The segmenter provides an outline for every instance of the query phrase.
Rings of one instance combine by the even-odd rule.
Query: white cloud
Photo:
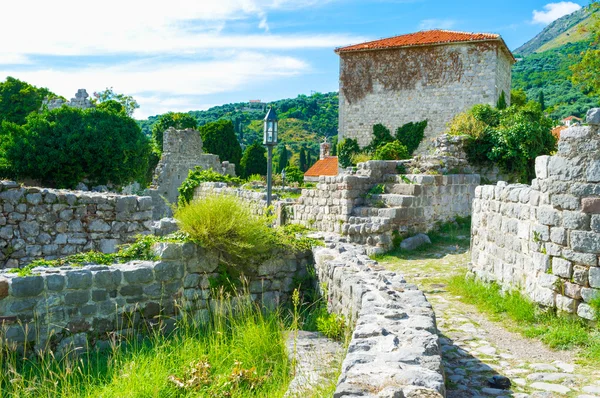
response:
[[[456,20],[446,19],[426,19],[421,21],[419,25],[419,29],[423,30],[436,29],[452,29],[456,24]]]
[[[267,80],[294,76],[309,71],[311,67],[303,61],[290,56],[276,56],[250,52],[244,52],[222,59],[217,58],[207,61],[156,64],[151,61],[145,61],[123,64],[110,67],[102,67],[94,66],[81,69],[56,69],[50,68],[23,71],[4,69],[0,68],[0,76],[12,76],[38,86],[48,87],[51,91],[70,99],[79,87],[91,90],[101,90],[107,87],[113,87],[115,91],[133,95],[140,103],[140,110],[136,112],[136,118],[145,117],[169,110],[189,110],[199,108],[188,97],[207,95],[231,91]]]
[[[570,14],[580,9],[581,7],[580,5],[572,2],[567,2],[564,1],[562,2],[545,4],[544,11],[533,10],[533,16],[532,23],[541,24],[548,24],[558,19],[563,16]]]
[[[22,64],[20,65],[28,64],[31,62],[28,57],[25,56],[21,54],[1,53],[0,54],[0,65],[9,65]]]

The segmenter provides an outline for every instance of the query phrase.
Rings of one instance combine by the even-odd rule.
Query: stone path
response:
[[[582,398],[600,398],[600,363],[595,369],[575,364],[576,353],[567,351],[552,351],[537,340],[528,339],[507,330],[500,323],[492,322],[474,307],[463,303],[445,290],[445,278],[460,266],[466,265],[469,260],[466,246],[439,246],[427,251],[397,258],[387,257],[380,261],[382,265],[402,273],[409,282],[415,283],[424,291],[435,310],[443,353],[448,398],[486,397],[545,398],[557,397]],[[494,376],[505,376],[511,380],[512,386],[507,390],[491,387],[487,380]]]
[[[339,369],[345,355],[345,349],[342,343],[331,340],[316,332],[298,331],[294,355],[294,333],[290,332],[287,341],[287,348],[289,357],[293,362],[295,355],[296,363],[296,373],[284,397],[288,398],[297,397],[323,397],[332,395],[339,375]]]

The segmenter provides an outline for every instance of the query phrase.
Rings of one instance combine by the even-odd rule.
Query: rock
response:
[[[593,108],[589,110],[588,111],[586,115],[586,123],[592,125],[600,125],[600,108]]]
[[[487,380],[489,386],[494,389],[498,389],[505,390],[510,388],[511,386],[511,382],[509,378],[501,375],[495,375],[493,376]]]
[[[416,249],[426,244],[431,244],[430,238],[425,234],[418,234],[412,237],[407,238],[402,241],[400,246],[402,250],[411,251]]]
[[[9,292],[9,286],[8,281],[4,279],[0,279],[0,300],[1,300],[7,297]]]
[[[80,191],[89,191],[89,189],[87,185],[85,183],[81,182],[76,185],[75,190]]]
[[[541,390],[549,392],[553,392],[561,394],[566,394],[570,392],[571,390],[570,388],[562,385],[540,382],[537,382],[530,384],[530,387],[534,389]]]
[[[25,276],[27,277],[16,278],[12,280],[12,295],[15,297],[33,297],[39,295],[43,291],[44,285],[44,279],[40,276]]]
[[[68,289],[86,289],[92,286],[92,272],[85,270],[81,271],[74,271],[68,273],[67,286]]]

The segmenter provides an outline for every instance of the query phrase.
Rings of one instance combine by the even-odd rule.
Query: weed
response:
[[[366,195],[366,199],[370,199],[372,196],[377,195],[384,194],[385,192],[385,184],[377,184],[370,189]]]

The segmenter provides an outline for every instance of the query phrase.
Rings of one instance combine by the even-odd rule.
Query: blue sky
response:
[[[211,106],[254,99],[268,101],[310,93],[334,91],[338,88],[338,58],[333,51],[335,47],[428,29],[439,28],[473,32],[500,33],[512,50],[542,31],[546,24],[587,4],[587,0],[553,1],[506,0],[502,1],[400,0],[230,0],[105,0],[98,2],[32,0],[3,2],[0,11],[4,17],[0,27],[0,80],[12,76],[49,89],[70,99],[79,88],[86,88],[89,93],[111,87],[117,92],[133,95],[142,106],[133,116],[141,118],[169,111],[205,109]]]

